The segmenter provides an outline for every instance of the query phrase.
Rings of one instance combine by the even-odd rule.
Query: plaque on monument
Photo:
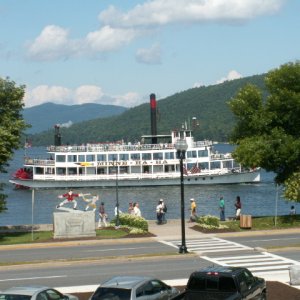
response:
[[[95,224],[95,211],[88,211],[72,210],[67,208],[63,208],[62,212],[53,212],[54,218],[54,238],[67,238],[90,237],[96,237]]]

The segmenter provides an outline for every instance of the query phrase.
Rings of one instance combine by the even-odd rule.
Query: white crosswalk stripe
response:
[[[277,271],[280,272],[284,271],[288,271],[291,265],[300,265],[298,261],[291,260],[271,253],[265,252],[260,252],[253,255],[231,256],[211,257],[205,256],[201,256],[202,259],[205,259],[213,263],[224,266],[240,266],[248,268],[252,273],[256,274],[269,272],[273,273]]]
[[[233,242],[218,238],[214,237],[208,237],[199,239],[191,240],[186,240],[186,245],[189,252],[194,252],[199,254],[208,253],[218,252],[231,251],[235,251],[252,250],[254,249],[247,246],[246,246]],[[172,246],[178,248],[181,244],[181,240],[177,240],[175,241],[171,241],[167,242],[165,241],[164,243]]]
[[[188,251],[197,253],[201,258],[216,264],[224,266],[239,266],[248,268],[252,273],[257,275],[266,274],[274,274],[283,272],[287,274],[291,265],[300,265],[300,262],[289,259],[267,252],[257,252],[253,248],[229,241],[214,237],[207,237],[193,240],[186,240],[186,244]],[[238,255],[224,256],[219,256],[220,252],[224,253],[236,251],[242,251],[247,249],[247,253],[243,252],[236,253]],[[175,241],[163,242],[177,248],[181,245],[181,240],[177,240]]]

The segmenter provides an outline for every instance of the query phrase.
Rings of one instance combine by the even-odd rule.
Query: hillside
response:
[[[32,134],[40,132],[47,130],[51,128],[56,124],[65,124],[66,127],[72,124],[92,119],[108,117],[120,114],[128,109],[122,106],[106,105],[90,103],[78,105],[65,105],[50,103],[45,103],[40,105],[24,109],[23,114],[25,121],[33,126],[26,131]]]
[[[172,129],[179,128],[183,122],[191,120],[192,117],[196,117],[201,125],[193,132],[196,139],[208,139],[220,141],[228,141],[229,136],[234,124],[234,118],[227,104],[227,103],[237,92],[241,88],[248,83],[252,83],[264,90],[264,75],[253,76],[226,82],[221,84],[190,89],[173,95],[158,101],[158,134],[169,134]],[[141,135],[150,134],[150,112],[149,103],[145,103],[136,107],[130,109],[120,115],[107,118],[96,119],[75,124],[69,128],[62,128],[62,140],[63,144],[80,144],[86,142],[100,142],[121,140],[133,142],[139,140]],[[49,131],[39,134],[33,136],[33,145],[46,145],[53,144],[53,129]]]

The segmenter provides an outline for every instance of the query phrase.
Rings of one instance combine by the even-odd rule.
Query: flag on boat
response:
[[[201,171],[201,170],[197,165],[197,163],[195,163],[195,165],[190,169],[190,173],[193,174],[202,172]]]

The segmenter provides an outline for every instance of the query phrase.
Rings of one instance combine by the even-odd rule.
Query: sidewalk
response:
[[[251,236],[262,236],[280,234],[299,233],[299,228],[282,229],[262,230],[248,230],[237,232],[212,233],[206,234],[208,233],[203,233],[193,230],[192,227],[197,223],[189,223],[186,219],[185,224],[185,231],[186,239],[203,238],[209,236],[228,237]],[[181,220],[177,219],[172,219],[167,221],[167,223],[162,225],[157,225],[156,221],[152,220],[148,221],[149,227],[149,231],[155,235],[157,240],[168,240],[181,239]]]
[[[150,232],[155,235],[157,240],[174,240],[181,239],[181,234],[182,230],[181,225],[181,220],[175,219],[170,219],[172,220],[168,220],[166,224],[160,225],[156,225],[156,221],[152,220],[148,221],[149,227],[149,232]],[[189,223],[185,220],[185,231],[186,239],[192,239],[206,236],[208,235],[194,230],[190,228],[196,224],[194,223]]]

